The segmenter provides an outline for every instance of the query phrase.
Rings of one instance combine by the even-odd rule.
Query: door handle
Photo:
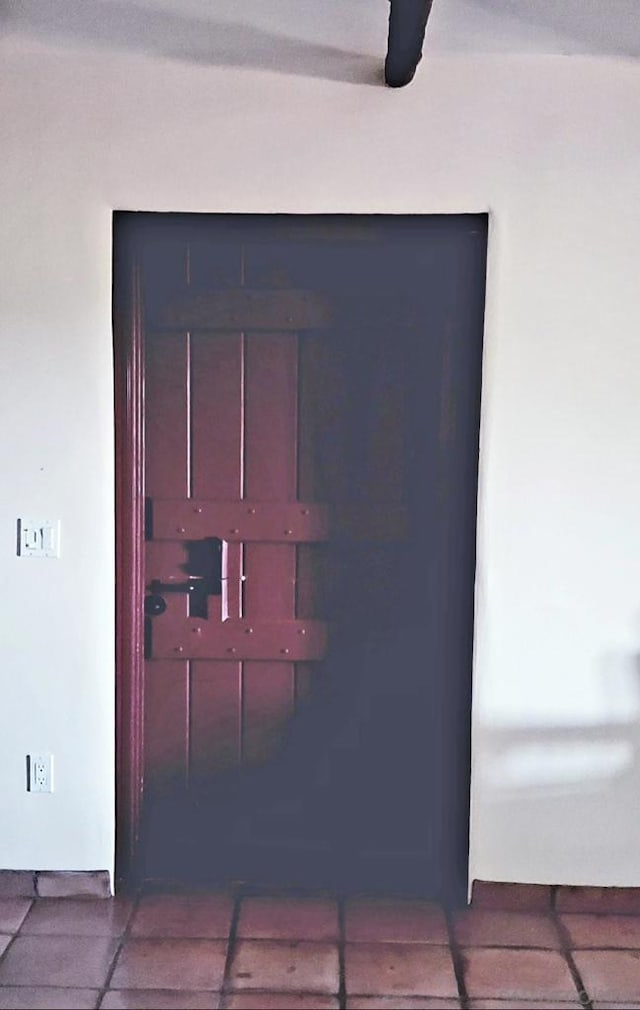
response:
[[[187,581],[169,580],[163,582],[157,579],[152,580],[149,586],[150,594],[145,597],[144,609],[146,616],[157,616],[165,612],[167,605],[164,595],[168,593],[183,593],[203,595],[206,588],[203,584],[205,580],[205,576],[189,576]]]
[[[206,616],[206,595],[211,592],[211,588],[205,576],[189,576],[186,581],[174,581],[170,579],[166,582],[156,579],[152,580],[149,586],[150,594],[145,597],[144,608],[146,616],[157,616],[165,612],[167,605],[165,595],[169,593],[186,593],[190,596],[189,613],[193,616]],[[201,613],[204,607],[205,613]]]
[[[166,580],[152,579],[148,587],[150,595],[145,597],[144,608],[146,616],[156,616],[164,613],[167,608],[165,595],[169,593],[186,593],[189,597],[189,616],[207,617],[207,597],[220,595],[222,591],[222,541],[218,538],[207,538],[200,541],[191,541],[186,544],[188,558],[184,567],[187,572],[195,572],[183,578],[179,576],[168,576]]]

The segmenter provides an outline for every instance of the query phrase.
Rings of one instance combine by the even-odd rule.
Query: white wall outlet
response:
[[[59,558],[60,554],[60,520],[44,519],[18,518],[18,556],[25,557]]]
[[[49,754],[33,754],[27,756],[27,785],[28,791],[32,792],[51,793],[53,790],[53,756]]]

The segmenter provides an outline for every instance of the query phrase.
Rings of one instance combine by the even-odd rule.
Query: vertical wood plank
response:
[[[316,664],[308,663],[297,663],[295,673],[295,700],[296,710],[310,700],[313,688],[316,668]]]
[[[249,334],[246,339],[245,420],[245,497],[259,501],[295,501],[297,494],[297,335],[290,333]]]
[[[343,500],[362,503],[367,501],[367,440],[369,423],[370,399],[370,386],[377,362],[375,346],[371,340],[371,333],[353,324],[334,345],[334,367],[343,375],[344,393],[338,404],[336,421],[342,434],[343,449],[340,455],[335,457],[336,481],[343,483]],[[328,451],[333,458],[336,449],[331,445]]]
[[[300,394],[299,479],[301,496],[306,499],[330,503],[336,506],[353,501],[360,483],[359,472],[362,464],[358,435],[357,391],[362,387],[360,361],[353,347],[353,333],[341,330],[305,335],[300,348]],[[297,616],[335,621],[348,612],[354,593],[343,576],[351,569],[349,544],[342,540],[326,544],[301,545],[298,551]]]
[[[188,661],[153,660],[146,662],[144,680],[144,759],[145,791],[150,791],[155,795],[161,795],[174,788],[184,786],[187,776],[188,757],[189,685]]]
[[[148,497],[187,497],[189,493],[189,340],[185,333],[150,333],[146,339],[145,414],[145,492]]]
[[[212,774],[217,774],[237,765],[240,757],[241,697],[241,664],[236,662],[198,661],[192,663],[191,686],[191,754],[190,767],[192,783],[211,781]]]
[[[240,498],[242,491],[242,425],[243,375],[243,340],[241,334],[196,334],[191,337],[191,418],[192,488],[194,497],[226,501]]]
[[[282,732],[292,715],[294,690],[293,679],[293,663],[266,662],[244,662],[243,681],[243,763],[252,764],[266,760],[277,750],[282,738]]]
[[[294,501],[297,496],[297,440],[298,427],[297,404],[297,337],[293,334],[250,334],[246,340],[245,396],[245,495],[257,501]],[[243,761],[250,763],[266,759],[273,751],[292,712],[294,695],[294,664],[283,662],[244,663],[243,739]],[[246,544],[245,549],[245,576],[244,597],[245,615],[248,620],[289,619],[295,616],[296,549],[294,545]]]
[[[408,333],[399,332],[393,341],[386,332],[381,340],[378,336],[374,344],[375,367],[371,368],[367,386],[367,444],[362,447],[363,457],[366,461],[365,480],[366,500],[370,503],[380,502],[401,504],[405,499],[406,398],[405,365],[408,349]]]
[[[345,344],[347,337],[340,341],[334,333],[306,334],[300,338],[299,369],[299,427],[298,476],[299,496],[301,500],[322,502],[343,501],[348,497],[347,441],[345,437],[345,423],[349,400]]]
[[[189,335],[184,332],[155,332],[152,323],[161,313],[166,300],[184,289],[187,281],[186,245],[178,238],[166,240],[156,235],[157,240],[147,244],[144,256],[145,316],[151,324],[145,335],[145,436],[144,493],[147,497],[186,497],[189,492]],[[189,731],[189,660],[169,661],[147,660],[144,669],[143,734],[145,806],[147,814],[155,811],[147,842],[156,853],[161,848],[164,819],[169,808],[186,785],[188,773]],[[157,575],[150,555],[151,566],[145,572],[145,581]],[[153,642],[154,625],[151,621],[151,646]]]
[[[222,550],[222,571],[220,607],[220,616],[223,621],[228,619],[241,618],[243,614],[243,584],[242,580],[244,545],[236,542],[223,541]]]
[[[244,615],[247,620],[285,620],[295,617],[295,577],[296,563],[295,546],[258,543],[245,544],[245,563],[246,581],[244,587]]]
[[[299,498],[304,501],[324,503],[331,502],[333,494],[340,493],[341,479],[336,480],[336,475],[345,472],[340,460],[343,440],[334,428],[335,419],[340,417],[340,411],[336,408],[343,395],[341,377],[332,366],[328,334],[302,334],[299,343],[299,371],[298,482]],[[320,619],[324,618],[323,578],[326,567],[326,546],[319,544],[299,544],[297,548],[296,613],[298,618]]]
[[[297,446],[298,442],[297,393],[297,336],[288,334],[253,334],[247,337],[245,382],[245,491],[247,498],[259,501],[294,501],[297,495]],[[249,619],[287,619],[295,616],[295,545],[249,544],[245,546],[245,616]]]
[[[299,544],[297,552],[297,577],[295,587],[295,604],[296,616],[301,619],[324,620],[326,612],[326,598],[329,587],[327,583],[327,550],[325,544]]]

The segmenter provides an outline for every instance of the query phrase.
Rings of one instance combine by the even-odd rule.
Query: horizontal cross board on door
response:
[[[408,516],[406,508],[397,504],[361,505],[344,504],[339,506],[300,502],[273,503],[245,500],[233,502],[211,501],[191,499],[155,499],[152,505],[153,537],[157,540],[185,540],[216,536],[223,540],[247,542],[255,541],[292,543],[319,542],[342,536],[363,540],[369,539],[390,541],[404,539],[408,533]]]

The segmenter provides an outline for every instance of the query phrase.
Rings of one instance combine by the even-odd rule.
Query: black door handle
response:
[[[146,616],[156,616],[165,612],[167,605],[164,596],[169,593],[186,593],[189,597],[189,615],[193,617],[207,617],[207,596],[219,596],[222,592],[222,540],[213,537],[198,541],[191,541],[186,544],[187,561],[183,568],[187,573],[186,578],[170,577],[165,581],[158,579],[152,579],[148,587],[150,595],[145,598],[144,608]]]
[[[147,595],[144,600],[144,612],[146,616],[157,616],[165,612],[167,605],[165,600],[161,595],[155,594]]]
[[[144,608],[146,616],[157,616],[163,614],[168,607],[164,596],[169,593],[189,593],[189,612],[191,616],[206,616],[206,595],[211,592],[211,588],[205,576],[189,576],[186,581],[170,580],[163,582],[157,579],[152,580],[149,586],[150,594],[145,597]]]

